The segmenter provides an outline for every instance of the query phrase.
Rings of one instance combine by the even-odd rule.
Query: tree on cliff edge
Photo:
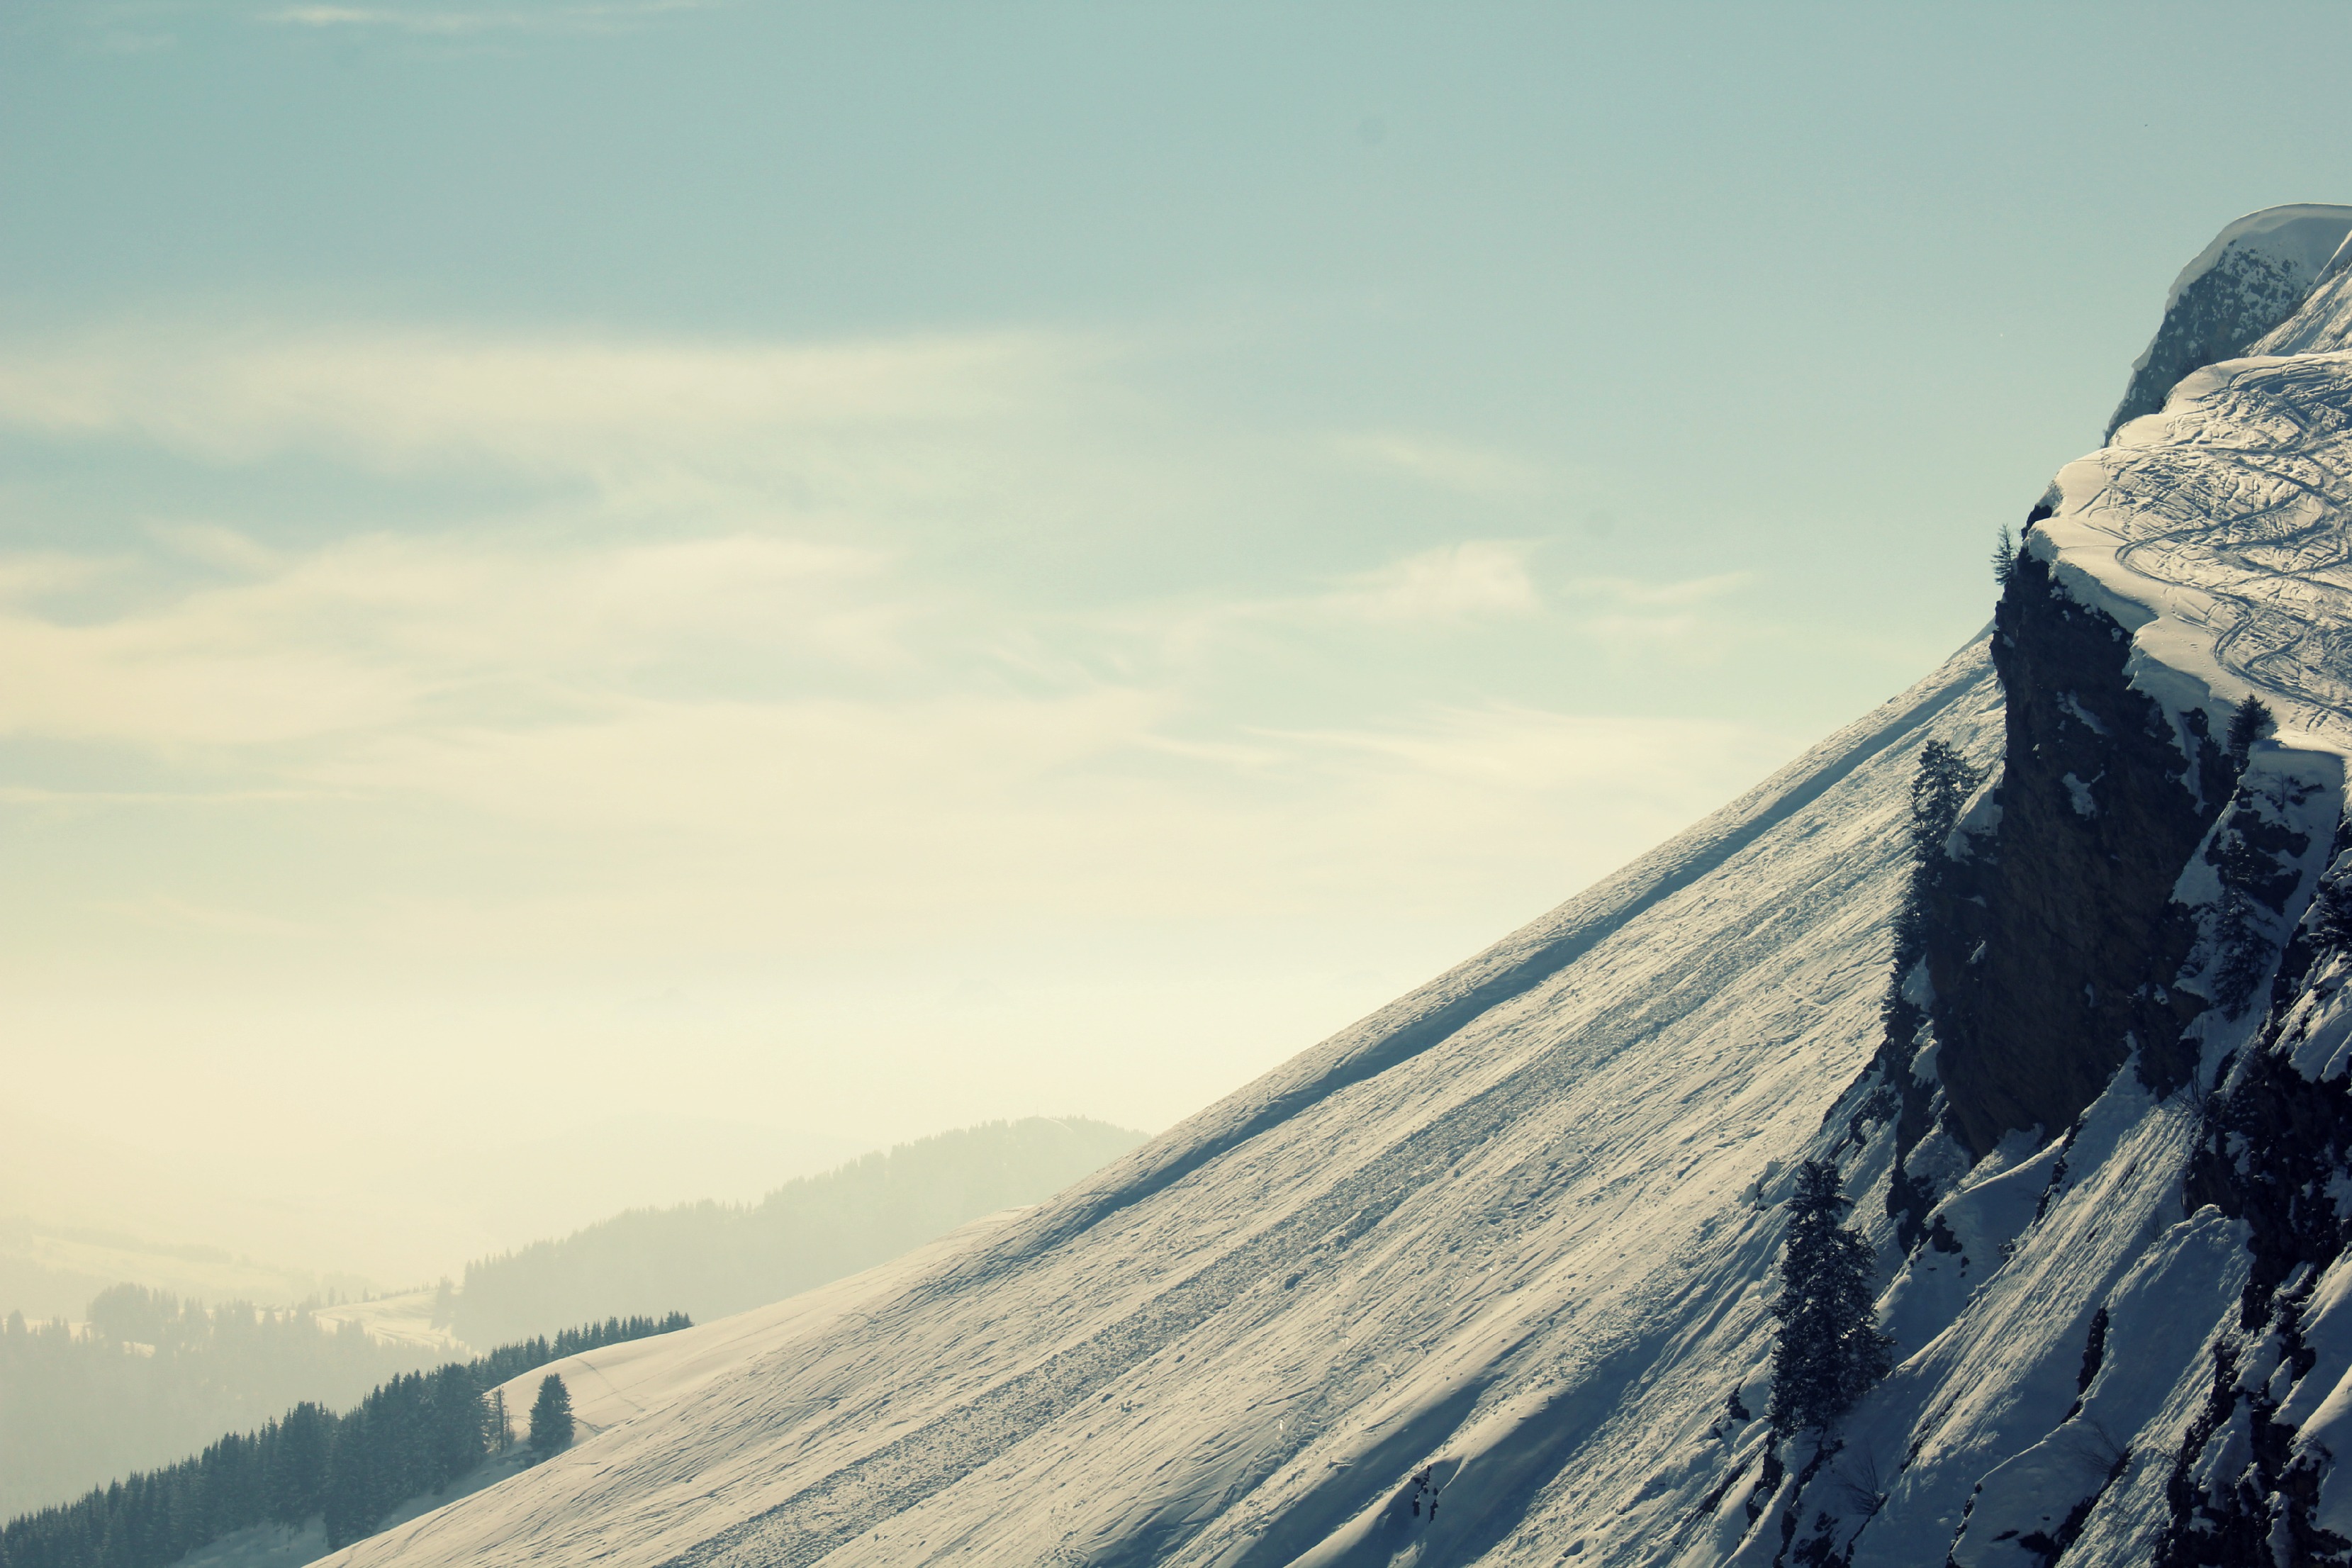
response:
[[[2227,752],[2233,764],[2242,771],[2246,766],[2252,744],[2276,732],[2275,720],[2270,709],[2256,697],[2250,694],[2234,709],[2227,734]]]
[[[1891,1369],[1890,1339],[1875,1328],[1871,1250],[1864,1238],[1838,1223],[1852,1204],[1841,1194],[1839,1173],[1831,1163],[1808,1161],[1799,1166],[1780,1266],[1783,1289],[1771,1311],[1780,1323],[1772,1366],[1771,1426],[1781,1434],[1828,1428]]]

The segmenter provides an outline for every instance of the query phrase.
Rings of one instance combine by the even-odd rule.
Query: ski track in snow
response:
[[[2186,635],[2187,648],[2164,662],[2204,679],[2218,704],[2254,691],[2277,710],[2282,724],[2334,752],[2352,751],[2352,533],[2342,523],[2352,499],[2352,353],[2232,361],[2198,372],[2177,389],[2166,409],[2119,430],[2116,445],[2068,467],[2059,478],[2066,502],[2040,530],[2056,547],[2043,552],[2081,567],[2105,587],[2162,615]]]

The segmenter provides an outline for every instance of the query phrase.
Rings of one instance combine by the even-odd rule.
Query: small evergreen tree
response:
[[[2270,710],[2255,696],[2249,694],[2233,711],[2227,735],[2227,750],[2232,764],[2242,771],[2246,764],[2252,744],[2276,731],[2275,721]]]
[[[1921,956],[1927,900],[1946,868],[1945,843],[1957,826],[1962,810],[1983,777],[1955,748],[1941,741],[1929,741],[1921,750],[1910,793],[1908,830],[1913,858],[1909,881],[1895,917],[1893,969],[1888,994],[1883,1008],[1890,1031],[1897,1028],[1897,1015],[1906,1013],[1900,994],[1909,971]],[[1900,1027],[1906,1038],[1916,1022]]]
[[[1799,1166],[1781,1261],[1782,1292],[1771,1310],[1780,1325],[1773,1360],[1769,1423],[1780,1434],[1825,1429],[1844,1414],[1869,1387],[1891,1370],[1891,1339],[1876,1331],[1871,1286],[1872,1255],[1866,1240],[1838,1223],[1852,1204],[1841,1194],[1838,1170],[1830,1163],[1808,1161]]]
[[[1996,583],[2005,588],[2013,575],[2019,551],[2007,526],[2003,524],[1992,554],[1991,563]]]
[[[530,1415],[529,1443],[542,1458],[569,1447],[574,1433],[574,1421],[569,1392],[560,1376],[551,1373],[542,1380]]]
[[[368,1421],[364,1411],[355,1411],[338,1424],[328,1464],[321,1501],[325,1531],[330,1548],[339,1548],[371,1534],[382,1514],[375,1500],[374,1468]]]
[[[487,1451],[492,1454],[502,1454],[512,1447],[513,1436],[502,1388],[492,1389],[484,1401],[482,1419]]]
[[[268,1517],[288,1526],[297,1525],[320,1508],[328,1479],[336,1418],[320,1405],[307,1402],[298,1405],[278,1424],[267,1477],[267,1506]]]
[[[1910,822],[1915,864],[1929,868],[1942,860],[1944,844],[1957,826],[1962,808],[1983,777],[1955,748],[1939,740],[1930,740],[1921,750],[1910,795]]]

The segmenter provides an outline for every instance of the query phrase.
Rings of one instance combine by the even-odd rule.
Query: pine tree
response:
[[[1991,557],[1993,574],[1999,585],[2006,587],[2013,575],[2020,551],[2005,524],[2001,529]]]
[[[382,1514],[374,1497],[377,1490],[373,1438],[365,1411],[355,1411],[338,1423],[328,1465],[321,1502],[329,1547],[339,1548],[371,1533]]]
[[[1911,786],[1909,828],[1913,861],[1908,885],[1895,918],[1893,970],[1884,1010],[1890,1031],[1897,1028],[1897,1016],[1910,1011],[1900,998],[1908,973],[1921,955],[1928,900],[1946,867],[1945,843],[1957,826],[1962,809],[1983,777],[1955,748],[1938,740],[1923,746]],[[1906,1039],[1917,1020],[1914,1019],[1899,1031]]]
[[[1771,1310],[1780,1325],[1774,1355],[1769,1420],[1774,1430],[1783,1434],[1829,1427],[1891,1368],[1890,1340],[1874,1328],[1871,1249],[1864,1237],[1838,1224],[1851,1202],[1841,1194],[1838,1171],[1831,1163],[1808,1161],[1799,1166],[1780,1267],[1783,1290]]]
[[[1942,859],[1944,844],[1957,826],[1963,807],[1983,776],[1955,748],[1939,740],[1930,740],[1922,749],[1910,793],[1911,829],[1915,864],[1932,867]]]
[[[297,1525],[320,1507],[327,1485],[335,1417],[317,1405],[305,1402],[289,1412],[278,1426],[268,1473],[268,1509],[269,1516],[283,1524]]]
[[[2227,750],[2232,764],[2242,771],[2246,764],[2252,744],[2274,732],[2276,725],[2272,711],[2255,696],[2249,694],[2233,711],[2227,735]]]
[[[568,1447],[573,1438],[574,1422],[569,1392],[560,1376],[551,1372],[542,1381],[530,1415],[529,1443],[542,1458]]]
[[[509,1418],[501,1387],[491,1390],[484,1402],[482,1417],[487,1451],[492,1454],[502,1454],[511,1447],[513,1440]]]
[[[428,1378],[428,1404],[432,1430],[430,1458],[433,1469],[430,1486],[436,1491],[473,1468],[488,1452],[479,1388],[468,1368],[461,1363],[448,1363]]]

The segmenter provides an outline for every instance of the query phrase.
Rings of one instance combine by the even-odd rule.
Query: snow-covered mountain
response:
[[[2184,268],[2171,287],[2158,330],[2132,368],[2125,395],[2109,421],[2107,438],[2129,420],[2160,410],[2173,386],[2197,368],[2238,356],[2298,308],[2323,275],[2341,270],[2330,267],[2352,225],[2352,206],[2298,205],[2260,210],[2228,226]]]
[[[2063,469],[2036,513],[1989,629],[1934,674],[1672,843],[1054,1200],[810,1299],[584,1357],[564,1370],[591,1434],[566,1454],[347,1550],[350,1564],[1195,1564],[1221,1568],[1385,1564],[2225,1564],[2352,1562],[2352,855],[2345,855],[2343,759],[2352,746],[2352,276],[2329,269],[2352,209],[2290,207],[2233,224],[2177,288],[2158,332],[2112,444]],[[1773,1276],[1794,1164],[1834,1160],[1876,1252],[1896,1366],[1823,1441],[1766,1431]],[[1911,968],[1889,998],[1891,931],[1912,877],[1910,787],[1930,741],[1951,746],[1987,777],[1932,865]],[[2276,712],[2278,733],[2231,754],[2231,710],[2252,692]]]

